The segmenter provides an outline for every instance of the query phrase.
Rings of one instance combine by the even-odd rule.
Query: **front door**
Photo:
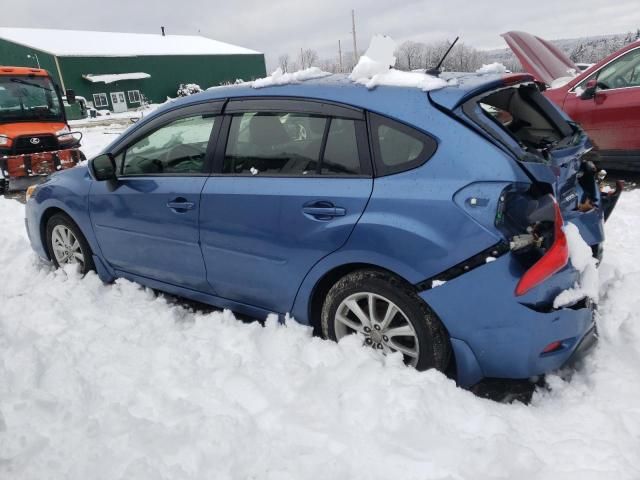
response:
[[[565,111],[586,130],[590,137],[601,151],[617,151],[636,152],[640,158],[640,89],[640,47],[624,54],[603,67],[598,72],[582,82],[576,90],[580,92],[589,80],[597,77],[598,88],[593,99],[581,99],[578,94],[569,94],[565,103]]]
[[[125,274],[131,274],[199,291],[208,291],[206,275],[199,242],[200,195],[206,180],[206,159],[211,133],[217,116],[200,114],[176,119],[131,142],[117,153],[118,179],[113,182],[94,182],[90,193],[89,208],[94,229],[103,256],[113,268]]]
[[[373,184],[366,145],[366,130],[364,121],[357,118],[340,118],[283,111],[256,111],[238,112],[224,119],[229,126],[226,149],[215,154],[221,173],[208,179],[203,191],[200,214],[201,244],[209,281],[214,295],[264,309],[282,313],[290,310],[298,288],[315,263],[344,245],[364,210],[371,193]]]
[[[118,113],[127,111],[127,106],[125,98],[124,92],[111,92],[110,96],[111,96],[112,107],[114,113]]]

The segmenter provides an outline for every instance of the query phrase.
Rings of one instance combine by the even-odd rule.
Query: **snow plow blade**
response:
[[[32,180],[48,175],[55,172],[73,167],[86,158],[79,148],[71,148],[62,150],[5,156],[0,157],[0,169],[5,179],[9,179],[9,190],[16,190],[24,189],[29,185],[34,183]]]

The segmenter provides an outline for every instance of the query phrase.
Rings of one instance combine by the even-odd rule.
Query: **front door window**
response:
[[[124,154],[124,159],[122,171],[122,175],[154,175],[197,174],[202,173],[208,144],[216,117],[209,115],[200,115],[178,119],[162,127],[139,140],[128,148]]]
[[[598,87],[603,90],[610,89],[634,87],[640,86],[640,47],[626,53],[602,68],[599,72],[592,76],[581,84],[583,88],[586,83],[597,75]]]

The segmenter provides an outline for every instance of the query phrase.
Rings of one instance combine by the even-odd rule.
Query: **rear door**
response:
[[[117,181],[110,182],[94,182],[90,193],[89,208],[94,229],[102,253],[111,266],[120,272],[136,275],[200,291],[208,291],[205,269],[199,244],[200,195],[206,181],[213,153],[209,146],[220,120],[221,105],[209,104],[182,109],[166,114],[147,125],[131,138],[116,147],[115,152],[119,170]]]
[[[373,181],[363,112],[346,107],[316,102],[276,99],[230,101],[226,109],[223,131],[228,140],[219,142],[216,154],[216,174],[207,180],[202,195],[200,215],[200,239],[209,283],[215,295],[238,302],[278,312],[287,312],[291,307],[298,288],[305,276],[315,263],[344,245],[364,210],[372,191]]]

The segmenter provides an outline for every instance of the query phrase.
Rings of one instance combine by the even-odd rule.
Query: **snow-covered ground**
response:
[[[638,248],[640,191],[626,192],[607,225],[606,257],[600,269],[600,343],[571,381],[548,376],[549,389],[537,390],[530,405],[497,403],[473,396],[436,371],[420,373],[404,366],[397,356],[382,358],[350,337],[338,345],[312,336],[310,330],[293,322],[242,323],[229,312],[197,313],[126,280],[104,286],[93,273],[81,280],[73,271],[56,271],[40,262],[30,249],[24,228],[24,208],[18,201],[0,200],[0,479],[136,479],[398,479],[640,479],[640,252]],[[87,130],[83,144],[89,157],[113,138],[107,126]]]
[[[129,125],[115,123],[114,124],[79,128],[73,128],[73,130],[81,132],[83,135],[81,142],[81,150],[89,160],[90,159],[97,155],[103,148],[117,138]]]

